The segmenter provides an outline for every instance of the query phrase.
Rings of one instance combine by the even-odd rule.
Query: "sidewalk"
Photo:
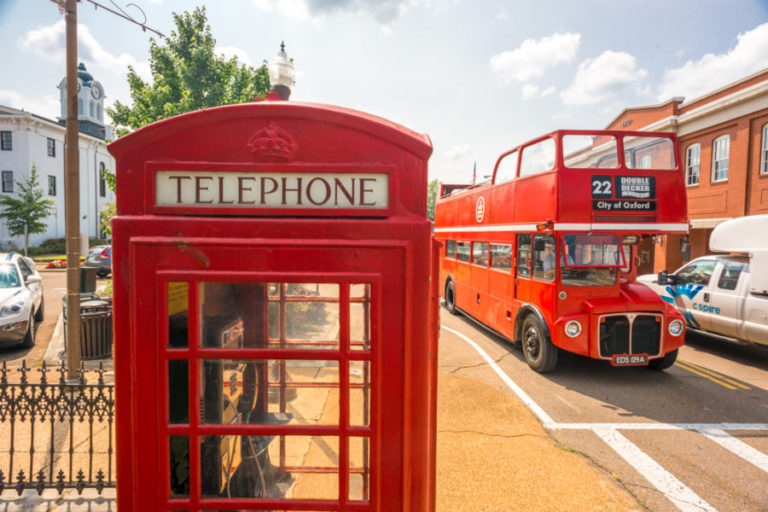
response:
[[[519,400],[492,386],[475,380],[440,371],[438,382],[437,469],[437,512],[508,511],[644,511],[634,498],[615,481],[580,455],[557,446],[534,416]],[[79,512],[112,512],[116,510],[114,489],[107,489],[101,497],[91,488],[79,496],[75,490],[67,490],[60,498],[54,490],[47,490],[40,496],[34,491],[27,491],[19,498],[13,490],[6,490],[0,499],[0,512],[33,512],[56,511]],[[64,355],[63,323],[60,319],[46,354],[46,364],[58,364]]]

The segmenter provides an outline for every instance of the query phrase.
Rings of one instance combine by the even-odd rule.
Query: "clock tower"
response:
[[[102,86],[87,70],[83,62],[78,65],[78,117],[79,131],[104,140],[108,134],[104,120],[104,90]],[[61,114],[58,122],[63,125],[66,119],[66,78],[63,78],[58,86],[60,92]]]

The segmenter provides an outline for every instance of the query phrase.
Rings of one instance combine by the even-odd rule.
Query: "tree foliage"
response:
[[[100,212],[100,231],[107,235],[111,235],[111,220],[116,214],[116,201],[112,201],[104,204]]]
[[[48,225],[42,221],[51,214],[54,208],[54,201],[44,198],[44,193],[39,184],[36,166],[33,162],[29,177],[23,183],[15,180],[15,185],[18,191],[15,197],[11,195],[0,195],[0,219],[5,219],[10,236],[24,236],[24,251],[27,255],[29,235],[46,232]]]
[[[132,102],[130,106],[116,101],[113,108],[106,109],[121,134],[162,119],[194,110],[223,105],[247,102],[258,96],[266,96],[270,88],[269,79],[265,62],[259,67],[239,65],[235,57],[227,58],[214,52],[216,41],[212,35],[205,8],[200,6],[191,13],[173,14],[176,28],[161,44],[151,38],[150,63],[153,84],[146,83],[130,65],[128,69],[128,80]]]
[[[427,219],[434,221],[435,207],[438,191],[440,187],[440,182],[436,178],[428,183],[427,200]]]

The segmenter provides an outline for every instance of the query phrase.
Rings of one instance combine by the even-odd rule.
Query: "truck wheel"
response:
[[[528,365],[535,371],[539,373],[547,373],[553,370],[556,366],[558,355],[558,348],[553,345],[548,335],[536,317],[532,315],[528,315],[523,322],[521,346],[524,357]]]
[[[44,311],[44,300],[45,299],[41,298],[40,306],[38,308],[35,314],[35,319],[38,323],[43,321]]]
[[[455,303],[455,289],[453,281],[449,279],[446,283],[445,290],[445,306],[448,312],[454,315],[458,314]]]
[[[677,349],[667,353],[664,357],[656,359],[651,360],[648,365],[648,368],[659,371],[667,369],[671,367],[675,363],[678,356],[678,351]]]
[[[28,328],[27,332],[21,344],[22,347],[29,348],[33,347],[35,343],[35,331],[36,327],[35,322],[35,315],[31,314],[30,316]]]

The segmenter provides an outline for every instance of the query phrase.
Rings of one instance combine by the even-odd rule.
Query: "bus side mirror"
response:
[[[657,281],[659,285],[676,285],[676,275],[669,275],[665,270],[659,272]]]

